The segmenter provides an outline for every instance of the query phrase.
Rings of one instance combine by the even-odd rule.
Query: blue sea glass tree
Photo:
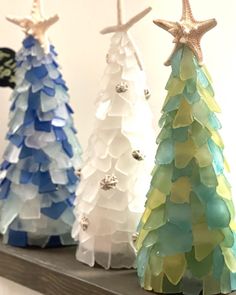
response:
[[[72,244],[71,227],[74,221],[73,206],[78,179],[75,172],[80,166],[81,149],[76,137],[76,131],[73,124],[72,115],[73,111],[69,104],[68,89],[62,77],[57,60],[57,55],[54,48],[49,42],[46,32],[58,19],[57,15],[50,18],[45,18],[42,12],[40,0],[34,0],[30,18],[8,18],[8,20],[22,27],[26,34],[23,45],[17,56],[16,87],[11,98],[12,102],[10,112],[9,130],[7,134],[8,145],[3,156],[4,160],[1,166],[0,205],[0,230],[4,237],[4,242],[14,246],[23,247],[31,246],[48,247],[53,247]]]

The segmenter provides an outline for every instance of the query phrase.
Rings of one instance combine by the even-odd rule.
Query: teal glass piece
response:
[[[174,147],[172,139],[167,139],[160,143],[160,144],[157,150],[156,157],[156,163],[159,165],[165,165],[169,164],[173,161],[174,157]]]
[[[190,104],[194,104],[199,101],[200,101],[201,97],[198,92],[197,90],[193,93],[185,93],[184,91],[184,95],[186,99]]]
[[[155,208],[157,209],[152,210],[152,211],[144,226],[144,230],[150,230],[152,231],[156,229],[161,227],[162,225],[166,223],[165,212],[165,205],[160,205],[162,206]],[[150,241],[148,240],[153,238],[154,233],[146,238],[150,237],[149,238],[147,241],[147,243],[150,243]]]
[[[187,231],[191,230],[192,226],[191,225],[191,208],[189,204],[177,204],[170,201],[168,201],[166,209],[167,210],[166,215],[166,217],[169,222],[174,224],[185,231]]]
[[[193,190],[202,203],[205,204],[212,200],[213,203],[215,201],[217,196],[215,188],[208,187],[202,184],[200,184],[198,185],[193,187]]]
[[[210,124],[213,129],[218,130],[222,128],[222,126],[219,120],[215,114],[216,113],[211,112],[209,116],[209,120]]]
[[[220,148],[210,139],[209,138],[208,145],[210,150],[213,158],[213,165],[216,175],[221,175],[224,171],[224,159],[223,154]]]
[[[158,237],[157,230],[153,230],[149,232],[146,237],[143,243],[143,246],[146,247],[150,247],[154,245],[157,241]]]
[[[162,129],[157,138],[156,142],[158,145],[163,141],[167,139],[172,137],[172,128],[171,128],[167,126],[166,127]]]
[[[150,254],[149,263],[151,271],[154,276],[158,276],[163,270],[163,257],[157,254],[158,252],[157,248],[154,246],[151,251]]]
[[[191,136],[195,144],[199,147],[200,147],[208,142],[209,138],[211,138],[211,133],[209,131],[196,121],[192,124],[191,129]]]
[[[205,207],[196,195],[192,192],[190,198],[190,204],[192,212],[192,223],[195,224],[201,223],[200,222],[205,215]]]
[[[174,141],[180,142],[184,142],[188,140],[188,135],[189,137],[188,133],[189,127],[183,127],[179,128],[173,129],[173,137]]]
[[[222,228],[228,227],[231,219],[230,213],[224,201],[225,200],[223,200],[219,198],[215,198],[207,203],[206,210],[206,214],[208,226],[213,229]]]
[[[198,82],[203,88],[207,88],[210,83],[209,82],[205,74],[200,67],[199,69],[198,67],[197,74],[197,78]]]
[[[192,176],[193,168],[192,162],[190,162],[186,167],[182,169],[179,169],[175,167],[174,166],[173,175],[172,181],[174,182],[181,177],[190,177]]]
[[[234,273],[230,272],[230,278],[231,286],[231,290],[236,290],[236,273]]]
[[[157,167],[157,168],[151,182],[152,187],[156,188],[161,192],[167,195],[170,193],[172,181],[171,182],[173,170],[173,164],[169,164],[171,165],[165,165]]]
[[[201,182],[206,186],[211,187],[216,187],[218,184],[217,178],[213,166],[208,166],[199,169]]]
[[[229,227],[222,229],[222,233],[223,233],[225,238],[224,239],[222,243],[221,242],[221,246],[229,248],[232,248],[234,244],[234,234],[232,230],[231,231],[230,227]]]
[[[221,293],[226,294],[231,293],[232,290],[231,289],[230,272],[227,267],[228,266],[224,266],[221,278]]]
[[[201,125],[206,126],[209,121],[210,110],[209,109],[206,103],[202,100],[200,100],[200,101],[194,104],[192,108],[193,110],[193,115],[196,121],[197,120]]]
[[[176,114],[176,112],[171,112],[173,113],[164,113],[161,117],[159,121],[159,127],[161,128],[167,125],[172,122]]]
[[[149,258],[151,248],[144,247],[143,246],[139,252],[138,251],[137,260],[137,272],[140,279],[144,279],[146,269]]]
[[[194,277],[201,279],[203,277],[207,275],[211,272],[213,260],[213,255],[211,254],[204,259],[200,261],[197,261],[195,257],[195,252],[193,247],[192,250],[192,251],[188,253],[186,253],[186,257],[188,266],[189,271],[190,270]]]
[[[179,77],[180,73],[179,74],[180,69],[180,65],[183,54],[183,47],[179,49],[173,56],[171,61],[172,71],[172,75],[175,77]]]
[[[178,96],[170,97],[169,99],[165,106],[164,106],[162,111],[167,113],[178,109],[180,105],[181,101],[183,97],[183,95],[176,95]]]
[[[177,285],[173,285],[168,279],[165,275],[164,277],[163,282],[163,292],[166,294],[177,294],[182,292],[182,282],[180,281]]]
[[[225,263],[224,261],[224,257],[221,250],[219,246],[218,246],[214,249],[213,258],[213,276],[214,278],[219,280],[222,274]]]
[[[157,246],[159,250],[159,254],[162,256],[169,256],[174,255],[179,253],[188,252],[191,250],[193,241],[193,237],[191,231],[185,231],[181,229],[177,226],[171,223],[166,223],[165,225],[158,229],[158,233],[159,239],[157,243]]]
[[[195,79],[189,79],[188,81],[187,79],[186,85],[184,91],[184,93],[188,94],[187,95],[196,93],[197,87],[196,88],[196,83]]]

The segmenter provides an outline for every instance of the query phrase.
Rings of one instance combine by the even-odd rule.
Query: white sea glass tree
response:
[[[148,8],[123,25],[122,18],[122,0],[117,0],[118,14],[118,25],[104,29],[101,34],[113,33],[110,50],[107,56],[107,66],[101,90],[97,101],[96,120],[95,126],[90,138],[85,160],[85,164],[82,170],[82,178],[76,201],[75,208],[76,221],[73,227],[72,235],[76,241],[80,241],[76,256],[78,260],[91,266],[97,263],[106,269],[113,268],[134,268],[136,252],[133,245],[138,221],[144,209],[145,197],[149,186],[151,170],[153,165],[155,141],[152,115],[147,100],[149,93],[147,89],[145,77],[140,59],[129,35],[128,30],[145,16],[152,9]]]

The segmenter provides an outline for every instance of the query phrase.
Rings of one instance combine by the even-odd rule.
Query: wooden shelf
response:
[[[0,240],[0,276],[15,282],[31,289],[42,293],[46,295],[150,295],[150,292],[146,292],[139,287],[135,270],[129,270],[107,271],[100,268],[91,268],[76,261],[75,258],[75,247],[62,248],[56,249],[20,249],[4,245]],[[236,295],[236,291],[232,294]]]

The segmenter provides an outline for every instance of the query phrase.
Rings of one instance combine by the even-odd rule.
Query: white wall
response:
[[[85,149],[89,134],[93,125],[94,109],[93,103],[99,88],[99,82],[105,67],[105,58],[109,45],[109,36],[102,36],[98,33],[101,28],[116,23],[115,4],[117,0],[47,0],[46,5],[46,10],[49,15],[55,12],[59,13],[62,20],[51,29],[50,36],[59,53],[59,59],[64,71],[64,76],[70,88],[71,102],[75,111],[75,119],[79,134],[80,141]],[[202,20],[214,17],[218,20],[218,27],[207,34],[202,43],[204,54],[205,62],[213,77],[217,98],[222,107],[223,113],[221,120],[224,126],[223,133],[226,146],[226,154],[231,164],[233,179],[236,178],[236,140],[235,131],[234,108],[236,97],[236,44],[235,40],[236,32],[235,20],[236,14],[236,0],[217,1],[213,0],[191,0],[195,18]],[[171,69],[162,65],[172,50],[172,36],[151,23],[154,18],[162,18],[172,20],[179,20],[181,12],[181,0],[126,0],[126,13],[129,18],[150,4],[153,8],[153,12],[140,23],[132,29],[132,33],[142,54],[153,95],[150,102],[157,122],[159,111],[165,96],[164,88]],[[19,15],[25,15],[30,9],[31,0],[0,0],[0,46],[11,46],[19,49],[23,35],[18,28],[4,20],[4,16],[8,14]],[[0,90],[1,113],[0,136],[0,153],[1,155],[6,144],[3,139],[7,129],[7,119],[9,90]]]
[[[12,282],[8,280],[1,278],[0,279],[0,295],[41,295],[40,293],[32,291],[32,290],[26,288]]]

